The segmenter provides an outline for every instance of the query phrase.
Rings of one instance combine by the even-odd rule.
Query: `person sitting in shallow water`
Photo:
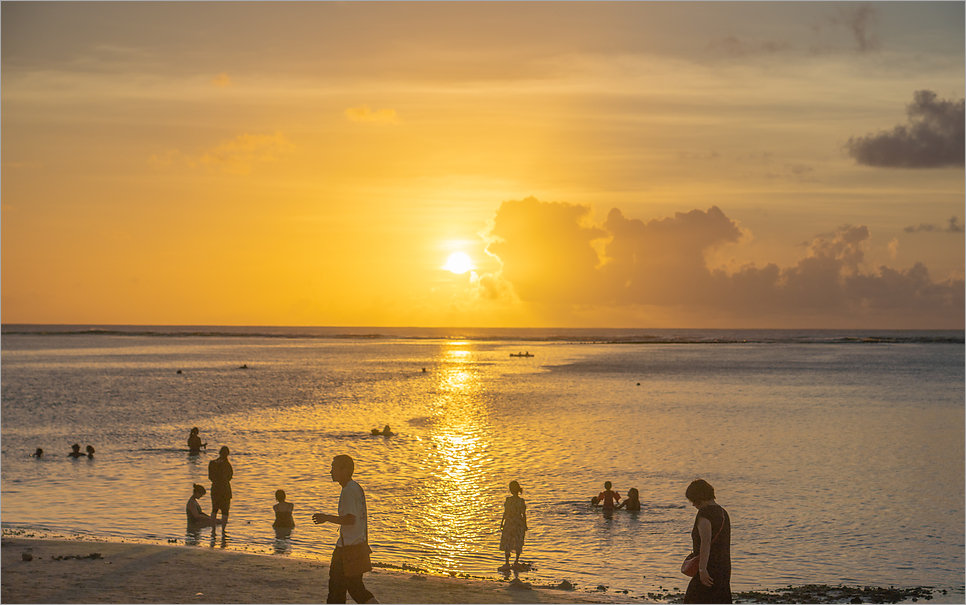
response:
[[[75,459],[85,456],[85,454],[80,451],[80,445],[75,443],[71,447],[73,451],[67,455]]]
[[[376,436],[391,436],[395,434],[390,430],[390,425],[387,424],[381,432],[378,428],[371,429],[371,435]]]
[[[190,527],[194,528],[213,527],[221,522],[204,513],[197,499],[205,495],[207,491],[203,485],[194,484],[192,495],[186,504],[186,514],[188,523]]]
[[[89,459],[92,459],[94,455],[95,451],[95,450],[92,445],[87,445],[86,450],[87,454],[86,454]]]
[[[641,511],[641,505],[639,499],[639,492],[636,488],[632,488],[628,491],[626,500],[618,505],[616,509],[625,509],[629,511]]]
[[[273,524],[273,528],[280,529],[290,529],[295,527],[293,515],[294,504],[286,502],[286,495],[284,491],[280,489],[275,492],[277,503],[273,506],[276,516],[275,522]]]

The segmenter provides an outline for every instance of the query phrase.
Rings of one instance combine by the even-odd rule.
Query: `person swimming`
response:
[[[71,457],[75,460],[86,455],[80,451],[80,445],[76,443],[71,446],[72,450],[67,456]]]
[[[44,452],[42,448],[37,448],[35,453],[31,456],[38,458],[38,459],[42,457]]]
[[[95,452],[95,449],[91,445],[87,445],[86,447],[87,457],[92,460]]]
[[[371,429],[371,436],[392,436],[396,434],[391,431],[390,425],[386,424],[382,431],[376,428]]]

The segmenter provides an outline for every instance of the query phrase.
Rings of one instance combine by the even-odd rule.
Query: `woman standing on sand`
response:
[[[505,554],[505,565],[501,567],[501,571],[511,569],[509,562],[511,550],[516,552],[514,567],[519,566],[519,561],[524,541],[525,533],[528,529],[526,518],[526,505],[523,499],[519,496],[523,490],[517,481],[513,481],[508,485],[512,496],[506,497],[504,514],[501,523],[501,537],[500,548]]]
[[[689,582],[683,603],[732,603],[730,583],[731,573],[730,544],[730,518],[726,510],[715,502],[714,488],[704,480],[699,479],[692,482],[686,490],[686,497],[698,511],[691,534],[693,545],[693,552],[699,556],[698,572]]]

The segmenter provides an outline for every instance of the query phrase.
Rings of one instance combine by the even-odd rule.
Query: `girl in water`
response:
[[[618,506],[617,509],[625,509],[629,511],[641,511],[641,505],[639,499],[639,491],[635,488],[631,488],[627,494],[627,499]]]
[[[203,485],[193,484],[193,493],[186,505],[186,515],[189,526],[194,528],[211,527],[219,524],[219,521],[202,512],[200,505],[196,499],[206,494],[206,489]]]
[[[277,502],[273,507],[276,517],[273,528],[280,529],[293,529],[295,525],[293,516],[294,504],[286,502],[286,493],[282,490],[276,490],[275,495]]]

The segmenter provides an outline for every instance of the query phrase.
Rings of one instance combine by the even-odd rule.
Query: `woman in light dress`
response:
[[[505,554],[505,565],[501,567],[501,571],[511,569],[509,561],[511,551],[515,551],[516,556],[514,566],[518,568],[520,564],[520,557],[524,541],[525,533],[528,529],[526,518],[526,504],[520,496],[523,490],[517,481],[513,481],[508,485],[511,495],[506,498],[504,514],[501,523],[501,537],[500,548]]]

